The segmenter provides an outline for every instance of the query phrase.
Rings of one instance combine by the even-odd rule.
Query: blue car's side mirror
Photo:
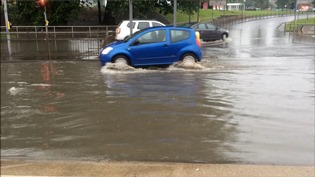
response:
[[[140,44],[140,41],[139,40],[135,40],[132,45],[135,46]]]

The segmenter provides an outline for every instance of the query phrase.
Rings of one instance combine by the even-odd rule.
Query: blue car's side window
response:
[[[173,30],[169,31],[171,32],[171,42],[173,43],[187,39],[191,38],[190,37],[190,33],[189,31],[181,30]]]
[[[161,42],[165,42],[166,40],[166,30],[156,30],[154,31],[153,31],[146,33],[140,37],[135,41],[137,41],[137,45],[141,44],[154,43]]]

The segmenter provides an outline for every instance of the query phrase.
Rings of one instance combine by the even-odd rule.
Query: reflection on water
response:
[[[225,136],[234,136],[224,131],[215,136],[209,134],[208,126],[213,123],[221,130],[228,124],[221,120],[217,121],[212,115],[205,113],[211,110],[207,102],[192,96],[197,94],[204,98],[202,79],[195,80],[194,74],[176,74],[166,73],[162,75],[158,72],[148,72],[144,75],[98,75],[97,70],[98,65],[93,65],[92,74],[88,76],[89,84],[80,77],[88,73],[78,70],[72,74],[76,74],[82,79],[67,81],[68,77],[72,77],[71,70],[76,70],[76,67],[86,69],[83,64],[61,63],[44,63],[39,66],[33,64],[16,66],[9,64],[4,68],[18,67],[19,78],[16,74],[13,80],[23,80],[23,84],[3,79],[4,90],[10,90],[14,84],[27,90],[14,95],[7,93],[3,93],[2,114],[3,156],[12,156],[18,153],[16,149],[21,148],[18,157],[37,158],[61,158],[60,154],[50,155],[51,151],[55,153],[65,149],[63,156],[67,158],[77,157],[82,158],[129,159],[144,160],[179,161],[203,161],[205,155],[217,162],[225,161],[221,154],[216,154],[216,149],[224,140]],[[28,73],[27,68],[36,71],[36,67],[40,67],[41,76],[28,81],[23,73]],[[195,145],[199,146],[193,156],[187,154]],[[217,137],[220,141],[209,141],[208,136]],[[60,73],[67,72],[66,77],[60,79]],[[167,85],[163,86],[164,79],[171,82]],[[35,156],[31,149],[40,152]],[[67,155],[67,150],[73,151]],[[153,98],[158,94],[159,98]]]
[[[1,65],[2,79],[1,102],[1,154],[3,158],[52,159],[106,160],[127,160],[235,163],[314,164],[314,141],[314,68],[308,67],[315,63],[312,58],[294,60],[278,59],[278,63],[256,66],[228,66],[224,68],[212,66],[211,70],[201,71],[195,70],[141,69],[131,72],[119,71],[115,73],[103,72],[98,62],[50,62],[28,63],[7,63]],[[217,61],[218,66],[225,66],[224,62]],[[267,59],[261,63],[269,63]]]

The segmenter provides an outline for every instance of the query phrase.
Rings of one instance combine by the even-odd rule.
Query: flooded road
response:
[[[229,28],[230,36],[227,42],[216,44],[203,48],[205,58],[198,66],[190,69],[177,66],[163,68],[111,69],[107,67],[100,67],[99,61],[62,61],[58,60],[7,62],[1,63],[1,156],[8,159],[55,160],[130,161],[153,161],[258,164],[295,165],[314,165],[314,146],[315,65],[314,36],[303,37],[285,33],[277,28],[282,22],[293,20],[293,16],[242,23]]]

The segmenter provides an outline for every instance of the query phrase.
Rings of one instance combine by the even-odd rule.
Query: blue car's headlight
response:
[[[113,51],[113,48],[112,47],[108,47],[104,49],[101,53],[104,55],[108,54],[112,49]]]

